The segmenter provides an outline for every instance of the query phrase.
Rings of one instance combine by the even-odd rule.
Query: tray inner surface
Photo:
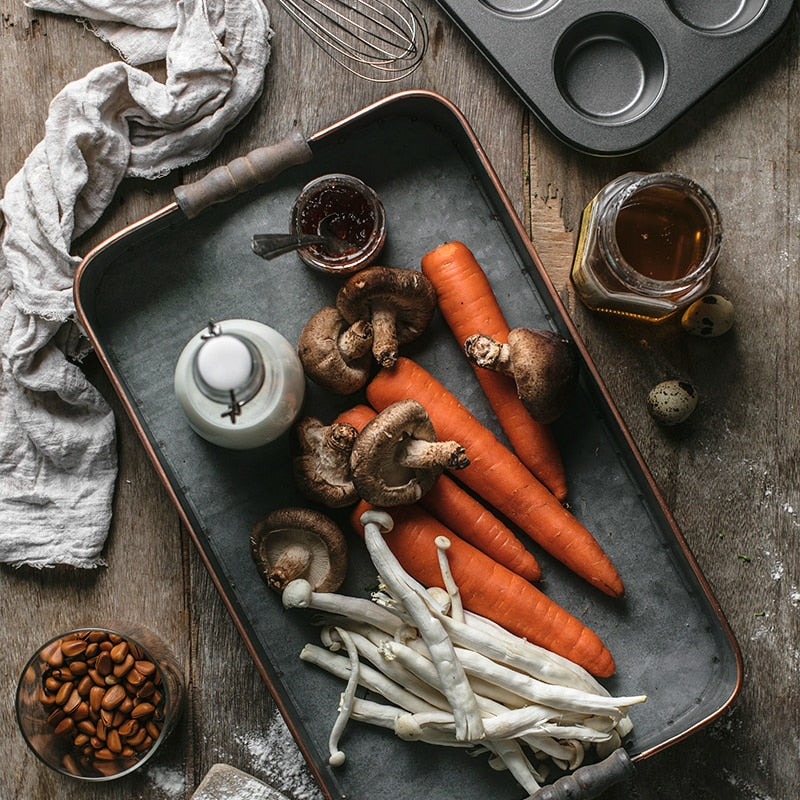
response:
[[[158,222],[145,224],[96,255],[82,278],[88,322],[155,454],[190,521],[193,532],[298,737],[331,795],[363,800],[375,796],[374,768],[380,764],[381,782],[396,798],[522,796],[512,779],[461,752],[398,741],[389,733],[351,723],[344,742],[348,763],[336,772],[327,766],[327,739],[342,684],[297,658],[304,643],[319,640],[306,612],[287,612],[259,578],[248,551],[248,536],[253,524],[271,508],[304,502],[290,485],[288,438],[254,451],[232,452],[208,444],[189,430],[172,394],[173,367],[185,342],[211,319],[246,317],[267,322],[294,342],[311,312],[332,302],[339,283],[302,266],[295,253],[267,263],[252,254],[249,239],[254,232],[286,230],[290,204],[306,180],[326,172],[349,171],[373,186],[385,202],[389,233],[382,263],[416,268],[422,254],[448,239],[464,240],[488,273],[511,326],[562,327],[549,294],[461,126],[428,118],[425,105],[408,113],[402,104],[320,140],[313,163],[292,169],[271,184],[188,222],[177,212]],[[602,636],[616,657],[618,672],[606,685],[616,694],[648,693],[648,702],[631,713],[635,726],[628,748],[635,757],[663,745],[726,707],[738,681],[738,668],[733,646],[639,467],[589,371],[584,369],[580,391],[571,408],[555,427],[570,479],[572,509],[607,549],[627,584],[627,597],[611,601],[575,578],[533,546],[545,573],[543,589]],[[422,344],[406,351],[433,372],[497,432],[471,370],[438,316]],[[375,575],[360,544],[344,522],[352,543],[349,575],[343,593],[366,595]],[[307,411],[327,421],[354,399],[334,399],[311,385]]]
[[[649,142],[775,36],[790,12],[793,0],[666,0],[655,2],[636,0],[617,0],[613,3],[598,3],[594,0],[438,0],[443,7],[524,100],[560,138],[579,149],[598,154],[612,154],[635,150]]]

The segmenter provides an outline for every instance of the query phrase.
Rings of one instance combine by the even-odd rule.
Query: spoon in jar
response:
[[[317,234],[255,234],[252,238],[252,248],[255,253],[264,259],[268,260],[297,249],[318,245],[322,247],[331,255],[337,256],[346,254],[352,248],[352,244],[338,236],[334,233],[331,227],[334,215],[328,215],[321,220],[317,228]]]

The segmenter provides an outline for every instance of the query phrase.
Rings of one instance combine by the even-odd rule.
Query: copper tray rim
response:
[[[410,101],[432,104],[451,116],[470,144],[504,207],[522,245],[539,272],[549,299],[560,314],[560,320],[576,344],[583,360],[605,402],[615,424],[650,491],[682,554],[709,603],[731,652],[737,676],[729,696],[714,711],[677,734],[632,756],[632,762],[643,761],[688,738],[720,717],[737,699],[742,687],[744,670],[741,650],[724,612],[671,512],[551,280],[494,169],[468,120],[456,104],[441,94],[430,90],[411,89],[394,93],[372,103],[322,128],[306,138],[310,145],[323,141],[365,118],[399,103]],[[182,212],[174,201],[113,233],[92,248],[81,261],[76,271],[73,293],[77,317],[133,428],[177,512],[248,651],[316,780],[328,800],[335,799],[295,725],[277,687],[263,664],[257,648],[227,591],[209,553],[184,506],[179,493],[159,458],[157,448],[149,436],[101,339],[95,330],[83,294],[95,260],[116,244],[145,228]]]

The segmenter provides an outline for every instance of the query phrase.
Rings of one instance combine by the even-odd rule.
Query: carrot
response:
[[[404,569],[414,578],[427,587],[435,586],[445,588],[440,572],[435,541],[437,536],[446,536],[450,541],[447,557],[465,609],[490,619],[516,635],[569,659],[598,677],[609,677],[615,670],[614,658],[597,634],[523,578],[499,564],[457,536],[418,505],[394,507],[388,511],[394,522],[393,530],[385,535],[387,544]],[[355,530],[363,537],[363,527],[360,522],[361,515],[372,506],[362,500],[351,514],[351,522]]]
[[[375,417],[377,412],[370,406],[363,404],[357,404],[357,405],[345,410],[338,415],[333,423],[348,423],[354,427],[360,432],[368,421]]]
[[[624,593],[622,580],[608,557],[591,534],[530,472],[525,465],[464,407],[459,400],[421,366],[407,358],[400,358],[393,368],[381,370],[367,386],[366,392],[369,403],[379,411],[398,399],[414,397],[425,407],[439,438],[456,440],[465,447],[470,459],[470,465],[459,471],[458,479],[526,533],[552,555],[593,585],[610,596],[619,597]]]
[[[446,475],[442,475],[432,489],[418,501],[432,516],[452,530],[463,539],[513,572],[530,581],[538,581],[541,577],[541,570],[535,558],[512,531],[477,500]]]
[[[541,579],[541,570],[534,556],[511,530],[476,499],[446,475],[441,475],[432,489],[421,498],[420,503],[427,511],[462,538],[504,566],[532,582]],[[359,404],[343,412],[337,417],[336,422],[347,422],[359,430],[377,414],[371,407]]]
[[[439,309],[461,347],[469,336],[478,333],[487,335],[500,342],[507,343],[509,328],[489,281],[472,253],[462,242],[453,241],[442,245],[422,257],[421,270],[432,282],[436,290]],[[519,458],[562,503],[567,498],[567,482],[562,460],[551,428],[534,420],[521,403],[513,379],[506,375],[473,365],[476,375],[501,427]]]

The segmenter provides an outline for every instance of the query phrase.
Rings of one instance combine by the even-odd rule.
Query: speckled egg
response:
[[[704,338],[717,337],[727,332],[734,325],[734,305],[726,298],[717,294],[709,294],[698,299],[687,308],[683,314],[681,320],[682,327],[687,333]]]
[[[697,407],[699,396],[696,388],[689,382],[677,379],[670,379],[657,384],[648,394],[647,403],[648,410],[652,417],[661,425],[669,426],[678,424],[686,420]]]

